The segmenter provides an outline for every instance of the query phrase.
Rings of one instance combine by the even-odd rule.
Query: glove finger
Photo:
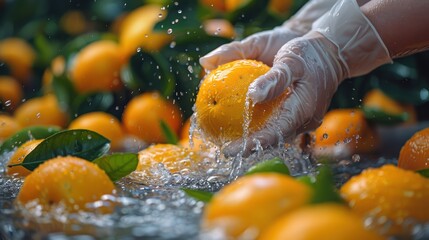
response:
[[[265,149],[266,147],[271,146],[276,143],[278,136],[274,136],[274,134],[270,131],[258,131],[248,136],[245,140],[241,139],[232,142],[226,146],[223,150],[223,154],[228,157],[240,155],[244,157],[247,157],[257,150],[259,148]]]
[[[217,48],[199,59],[201,66],[207,70],[212,70],[216,68],[216,67],[225,63],[240,59],[245,59],[246,57],[245,50],[240,42],[230,42],[232,43],[225,44]]]
[[[267,73],[261,76],[251,83],[248,90],[248,95],[254,104],[263,102],[271,100],[282,94],[286,89],[290,86],[293,79],[292,71],[287,64],[281,63],[276,63]]]

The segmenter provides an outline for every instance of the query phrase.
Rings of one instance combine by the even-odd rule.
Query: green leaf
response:
[[[199,190],[190,189],[182,188],[183,191],[189,196],[195,199],[206,203],[210,202],[212,198],[214,195],[214,193],[210,192],[203,191]]]
[[[69,42],[67,44],[64,48],[64,55],[67,59],[68,58],[79,51],[86,46],[94,42],[101,40],[108,40],[117,41],[117,37],[113,34],[109,33],[91,32],[86,34],[80,35]]]
[[[408,120],[409,118],[409,114],[405,112],[404,112],[400,114],[391,114],[384,111],[383,110],[371,107],[363,107],[362,109],[364,113],[366,119],[367,119],[373,122],[384,125],[392,125],[404,122]]]
[[[57,133],[47,138],[43,141],[31,152],[27,155],[21,165],[30,170],[34,170],[38,165],[49,159],[59,156],[67,156],[69,155],[79,157],[91,161],[105,154],[110,148],[110,140],[95,132],[87,130],[66,130]]]
[[[104,112],[108,110],[113,104],[114,102],[114,98],[113,93],[109,92],[92,92],[94,93],[83,94],[76,96],[75,97],[72,103],[72,108],[73,116],[79,116],[86,113],[98,111],[102,111]]]
[[[257,173],[268,172],[274,172],[283,174],[287,175],[291,175],[290,174],[288,167],[287,167],[282,159],[278,157],[275,157],[275,158],[264,161],[257,164],[251,167],[245,174],[245,175],[249,175]]]
[[[425,169],[415,171],[424,177],[427,178],[429,178],[429,168]]]
[[[55,56],[56,53],[54,48],[52,46],[51,42],[42,34],[38,34],[35,39],[34,44],[36,48],[38,54],[37,55],[38,60],[37,61],[40,65],[47,66],[49,65],[52,60]]]
[[[165,121],[161,120],[160,122],[160,126],[162,130],[163,134],[167,140],[167,143],[172,144],[177,144],[178,142],[178,138],[174,132],[171,129]]]
[[[5,154],[3,153],[11,151],[14,149],[20,146],[24,143],[32,139],[43,139],[47,138],[52,135],[59,132],[60,128],[56,126],[32,126],[20,130],[3,142],[3,143],[0,147],[0,155]]]
[[[73,100],[78,94],[73,84],[66,74],[65,74],[57,76],[53,76],[52,86],[54,93],[56,96],[58,100],[58,102],[62,109],[67,112],[71,112],[72,108],[72,104]]]
[[[310,186],[313,190],[313,194],[312,198],[310,202],[311,204],[315,204],[329,202],[343,203],[343,201],[336,189],[334,183],[333,174],[331,170],[328,166],[324,165],[318,169],[318,173],[314,176],[302,176],[297,178],[297,180],[306,184]]]
[[[93,163],[97,164],[101,169],[103,169],[112,181],[116,181],[128,175],[132,172],[136,170],[138,163],[138,154],[130,153],[117,153],[115,154],[103,156],[94,160]]]

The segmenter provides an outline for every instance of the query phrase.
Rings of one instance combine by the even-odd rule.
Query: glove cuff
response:
[[[291,18],[285,22],[282,26],[287,28],[295,32],[300,36],[304,35],[311,30],[313,23],[324,14],[329,11],[330,8],[334,5],[337,0],[311,0],[306,4],[295,14]]]
[[[392,61],[387,48],[373,25],[362,12],[355,0],[339,0],[332,8],[332,9],[316,21],[313,25],[313,30],[318,32],[332,42],[338,49],[338,55],[344,66],[348,77],[352,77],[366,74],[379,66]]]

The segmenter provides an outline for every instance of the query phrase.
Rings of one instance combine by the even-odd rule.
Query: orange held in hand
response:
[[[414,170],[429,169],[429,128],[421,130],[416,133],[402,146],[398,160],[398,166],[401,168],[410,170]]]
[[[69,212],[75,212],[88,210],[87,204],[93,202],[100,200],[103,195],[111,194],[115,194],[115,186],[103,170],[93,163],[80,158],[70,156],[54,158],[45,162],[37,167],[33,172],[26,177],[23,185],[17,197],[17,201],[23,205],[33,200],[38,202],[45,210],[50,208],[62,203]],[[99,210],[105,213],[113,210],[108,207]]]
[[[237,60],[232,62],[222,65],[208,74],[203,81],[199,90],[196,101],[196,116],[197,124],[202,130],[205,135],[216,144],[222,144],[226,142],[238,139],[243,136],[243,125],[245,124],[246,104],[246,98],[249,85],[257,78],[268,71],[270,67],[260,62],[253,60]],[[256,131],[265,125],[268,119],[273,113],[287,95],[287,91],[283,95],[273,100],[258,104],[254,106],[249,102],[248,110],[251,115],[249,129],[249,133]]]

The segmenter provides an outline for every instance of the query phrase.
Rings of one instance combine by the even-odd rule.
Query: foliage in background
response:
[[[174,1],[168,0],[101,0],[91,1],[73,0],[67,1],[33,0],[0,1],[0,40],[9,37],[19,37],[31,43],[37,53],[37,59],[33,67],[32,86],[24,90],[26,99],[42,94],[42,75],[55,57],[61,55],[65,57],[68,67],[72,62],[73,58],[78,51],[90,43],[102,39],[111,39],[117,41],[117,23],[127,13],[146,4],[162,4],[167,12],[166,18],[154,27],[154,31],[168,33],[173,37],[171,42],[157,52],[137,51],[123,67],[121,73],[121,78],[126,88],[116,92],[97,92],[85,94],[77,94],[66,74],[54,78],[53,88],[63,106],[69,110],[71,119],[88,112],[100,110],[109,112],[120,118],[123,108],[132,97],[146,91],[159,90],[165,97],[176,100],[180,106],[185,119],[191,115],[198,85],[204,73],[198,62],[199,58],[220,45],[235,40],[239,40],[253,33],[278,26],[296,12],[308,0],[292,0],[289,10],[280,14],[272,11],[269,7],[269,1],[253,0],[245,1],[235,9],[227,11],[202,4],[203,0]],[[380,88],[388,95],[399,101],[413,104],[422,109],[427,106],[429,99],[429,74],[427,66],[429,54],[422,53],[398,60],[393,64],[380,67],[368,75],[344,81],[333,98],[331,108],[359,107],[364,94],[372,88]],[[206,32],[202,26],[205,19],[227,19],[233,25],[236,34],[234,38],[213,35]],[[8,67],[4,64],[0,64],[0,74],[8,74]],[[429,118],[424,111],[420,111],[419,117]]]

